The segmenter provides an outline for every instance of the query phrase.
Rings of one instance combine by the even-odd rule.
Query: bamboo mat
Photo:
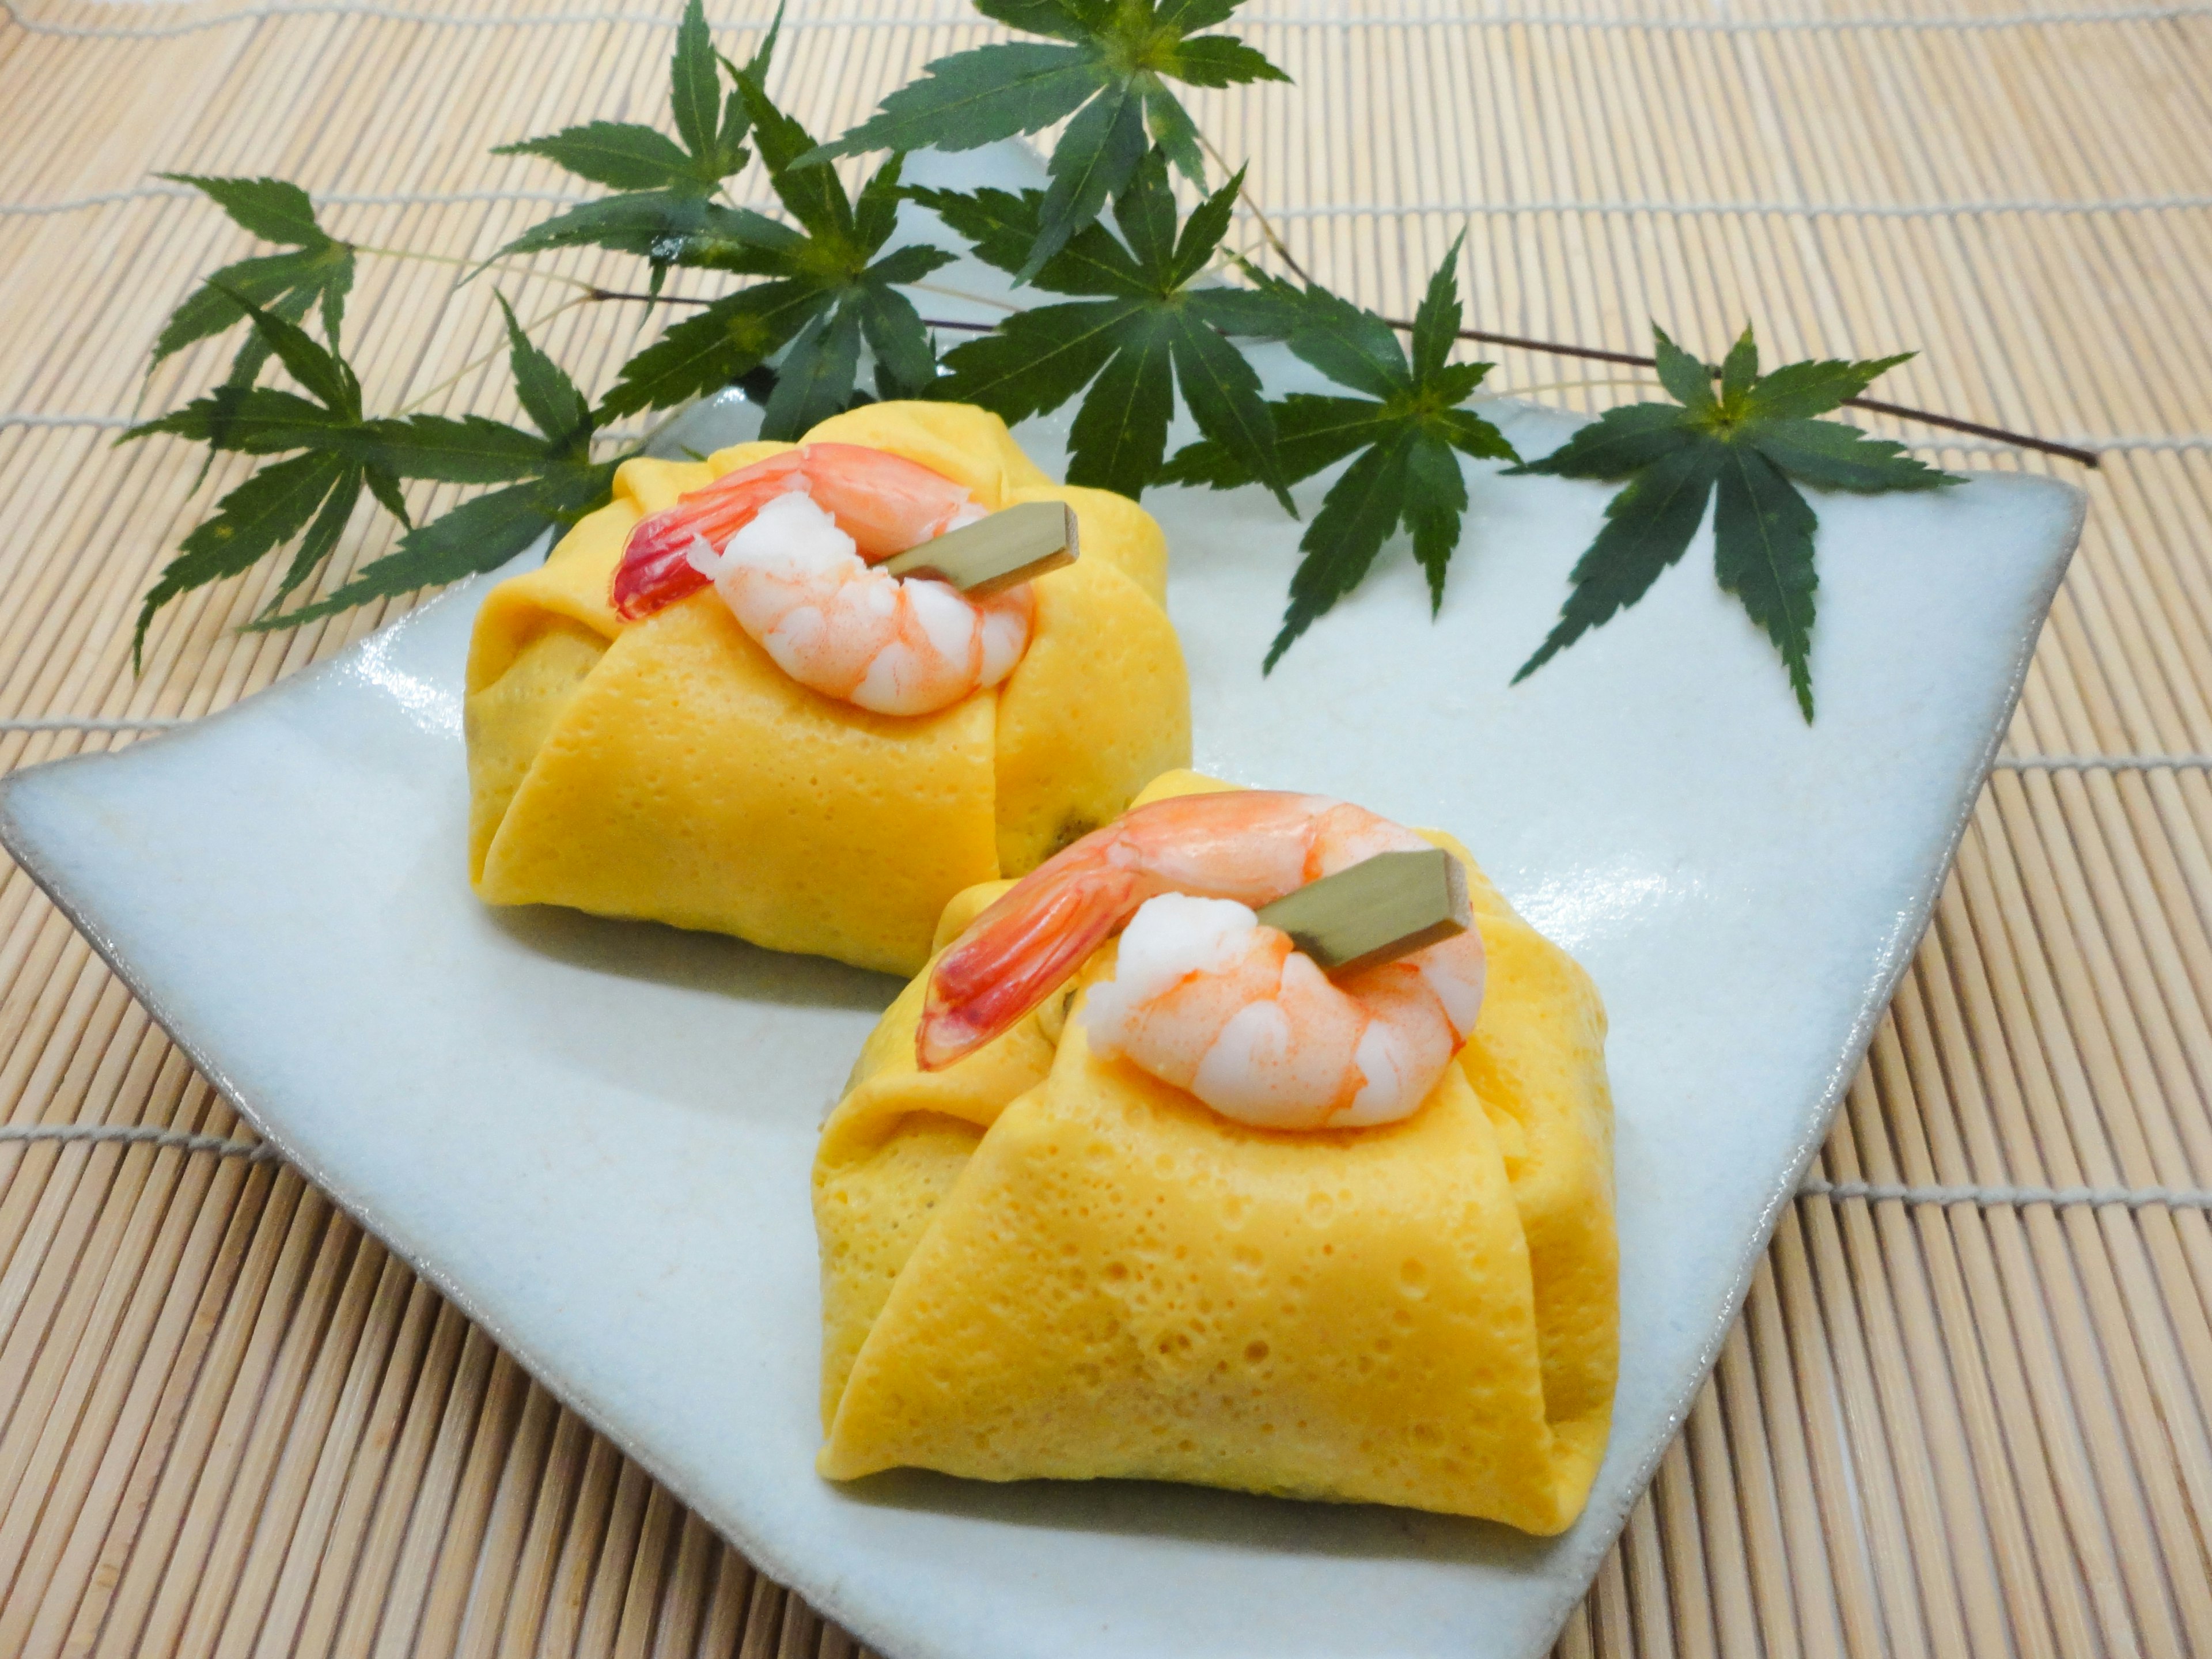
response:
[[[1401,313],[1462,222],[1472,319],[1492,329],[1637,349],[1652,315],[1711,355],[1748,315],[1774,353],[1925,351],[1884,385],[1887,397],[2100,447],[2088,532],[1939,911],[1807,1191],[1788,1212],[1713,1380],[1559,1647],[1563,1656],[2212,1655],[2212,5],[1868,0],[1535,0],[1454,10],[1425,0],[1254,0],[1239,24],[1298,84],[1195,96],[1200,126],[1252,172],[1302,262],[1368,303]],[[203,1146],[0,1142],[0,1654],[846,1656],[853,1643],[748,1565],[278,1163]],[[673,0],[215,0],[186,7],[0,0],[0,766],[100,747],[233,702],[376,626],[368,614],[288,637],[239,636],[266,574],[187,599],[164,616],[133,678],[127,629],[149,574],[232,475],[202,488],[181,447],[109,447],[134,408],[159,319],[244,238],[155,171],[276,172],[311,187],[349,240],[459,256],[488,252],[565,192],[562,177],[488,146],[593,116],[662,119]],[[0,881],[0,1096],[10,1126],[143,1126],[246,1140],[226,1109],[20,873]],[[510,414],[489,295],[440,264],[367,258],[349,322],[372,403]],[[797,3],[777,89],[820,132],[838,131],[931,57],[991,33],[945,0]],[[604,386],[649,322],[628,307],[567,308],[552,283],[501,279],[584,384]],[[1509,352],[1496,380],[1583,407],[1627,394],[1559,360]],[[144,392],[150,410],[221,373],[221,349],[185,353]],[[711,6],[732,53],[757,39],[762,0]],[[1952,467],[2040,467],[1996,445],[1927,447]],[[389,544],[362,521],[342,563]]]

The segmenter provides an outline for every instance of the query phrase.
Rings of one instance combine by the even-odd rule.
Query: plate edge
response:
[[[2058,590],[2078,549],[2090,499],[2086,489],[2069,481],[2039,474],[2002,475],[2057,490],[2072,504],[2070,519],[2033,607],[2037,623],[2015,652],[2000,720],[1994,721],[1978,765],[1956,798],[1942,858],[1891,935],[1881,991],[1852,1030],[1844,1052],[1850,1058],[1832,1076],[1825,1102],[1771,1195],[1753,1238],[1740,1254],[1730,1291],[1701,1349],[1692,1377],[1673,1401],[1664,1419],[1668,1428],[1656,1450],[1639,1460],[1622,1499],[1604,1517],[1604,1526],[1577,1544],[1577,1577],[1583,1587],[1557,1607],[1551,1640],[1553,1644],[1658,1471],[1667,1452],[1681,1435],[1698,1393],[1704,1389],[1737,1321],[1785,1206],[1793,1201],[1807,1170],[1824,1143],[1835,1115],[1924,935],[2016,710]]]

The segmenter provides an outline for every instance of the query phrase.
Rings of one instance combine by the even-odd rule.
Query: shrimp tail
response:
[[[616,612],[625,620],[640,620],[708,586],[708,577],[690,562],[689,551],[700,535],[696,516],[679,505],[648,517],[634,528],[611,583],[610,598]]]
[[[690,562],[690,549],[702,538],[716,552],[775,495],[805,487],[804,470],[808,452],[804,447],[776,454],[727,474],[684,496],[672,507],[643,519],[629,532],[623,557],[611,581],[610,599],[618,617],[635,622],[708,586],[710,579]]]
[[[1137,872],[1086,858],[1071,858],[1081,845],[1030,873],[984,911],[939,962],[932,977],[916,1036],[917,1061],[924,1071],[941,1070],[1006,1031],[1061,986],[1141,902],[1146,888]]]

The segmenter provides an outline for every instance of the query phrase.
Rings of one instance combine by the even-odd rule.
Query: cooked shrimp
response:
[[[729,539],[725,553],[714,555],[702,540],[694,544],[690,560],[714,586],[741,626],[793,680],[881,714],[913,715],[933,712],[1005,678],[1026,649],[1035,604],[1027,583],[977,602],[939,580],[897,577],[863,562],[854,538],[808,495],[792,492],[771,500]]]
[[[1173,798],[1136,809],[1042,864],[987,908],[937,963],[917,1034],[917,1058],[924,1069],[941,1069],[1006,1030],[1060,987],[1106,938],[1127,922],[1114,979],[1092,986],[1083,1018],[1094,1048],[1121,1056],[1235,1120],[1274,1129],[1342,1127],[1395,1121],[1416,1109],[1472,1030],[1483,994],[1484,947],[1474,929],[1333,982],[1279,930],[1258,923],[1254,908],[1382,852],[1425,848],[1421,837],[1362,808],[1317,797],[1270,792],[1233,792]]]
[[[886,452],[848,444],[819,443],[793,448],[727,474],[635,526],[611,583],[617,612],[635,620],[712,583],[740,624],[792,678],[811,689],[878,713],[910,716],[935,711],[1005,678],[1026,650],[1035,606],[1027,585],[975,602],[941,580],[891,576],[874,563],[985,516],[965,488],[918,464]]]
[[[869,564],[909,549],[984,514],[966,488],[923,465],[887,452],[850,444],[827,442],[799,446],[724,475],[633,527],[611,585],[611,601],[619,616],[635,621],[705,586],[708,578],[690,562],[690,552],[700,540],[719,550],[769,502],[792,492],[807,495],[834,518]]]

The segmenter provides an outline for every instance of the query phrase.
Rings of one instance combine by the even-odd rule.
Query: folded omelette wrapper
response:
[[[823,1291],[823,1474],[841,1480],[906,1465],[981,1479],[1143,1477],[1486,1517],[1546,1535],[1565,1528],[1581,1511],[1607,1440],[1617,1365],[1616,1250],[1602,1006],[1579,966],[1520,920],[1449,837],[1430,835],[1468,865],[1471,900],[1487,954],[1487,987],[1475,1032],[1427,1101],[1401,1123],[1344,1132],[1276,1133],[1232,1122],[1124,1061],[1095,1055],[1068,1007],[1113,964],[1109,945],[1063,995],[954,1066],[923,1074],[913,1055],[927,974],[909,985],[872,1036],[823,1133],[813,1179]],[[1003,883],[962,894],[942,919],[940,949],[1001,890]],[[1139,799],[1220,786],[1185,772],[1162,779]]]
[[[711,589],[633,623],[616,617],[607,591],[632,526],[721,474],[791,447],[762,441],[721,451],[701,464],[634,459],[617,471],[612,503],[580,521],[541,568],[507,580],[486,598],[471,644],[465,709],[471,787],[471,871],[477,892],[491,904],[543,902],[732,933],[763,945],[910,975],[922,964],[945,904],[970,884],[1024,872],[1064,844],[1118,814],[1146,781],[1189,760],[1188,684],[1164,607],[1165,544],[1155,522],[1133,502],[1105,491],[1054,485],[1024,455],[998,417],[964,405],[888,402],[832,417],[805,439],[869,446],[911,459],[964,484],[988,510],[1044,499],[1066,501],[1079,519],[1079,562],[1036,581],[1036,615],[1030,648],[1007,680],[929,716],[879,716],[797,684],[742,629]]]

